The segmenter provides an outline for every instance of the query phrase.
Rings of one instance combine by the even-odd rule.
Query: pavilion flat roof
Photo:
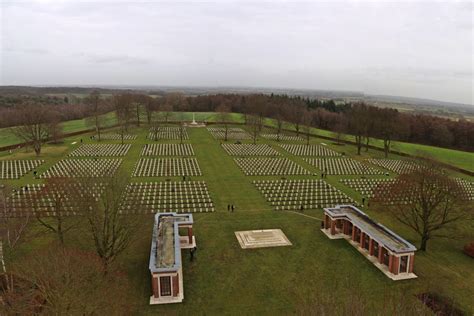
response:
[[[373,239],[382,244],[394,253],[400,253],[413,252],[417,250],[416,247],[383,225],[374,221],[366,214],[354,206],[350,205],[340,205],[333,208],[324,208],[325,212],[333,218],[337,218],[346,217],[356,226],[362,230]]]
[[[179,233],[178,229],[180,224],[193,224],[193,219],[191,214],[163,213],[157,213],[155,216],[149,266],[151,272],[162,272],[175,271],[181,267],[181,250],[179,238]]]

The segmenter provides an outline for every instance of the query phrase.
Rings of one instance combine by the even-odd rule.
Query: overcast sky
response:
[[[381,1],[373,2],[355,1],[307,2],[219,1],[213,2],[191,1],[77,1],[45,0],[39,1],[1,0],[0,85],[7,85],[161,85],[278,87],[360,91],[371,94],[384,94],[417,97],[473,104],[473,2]]]

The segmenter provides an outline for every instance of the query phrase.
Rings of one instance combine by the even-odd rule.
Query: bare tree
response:
[[[228,141],[228,135],[230,116],[230,108],[227,104],[222,104],[216,108],[216,112],[218,113],[218,119],[220,122],[224,127],[224,141]]]
[[[179,133],[180,141],[181,145],[183,143],[186,131],[186,129],[183,114],[181,114],[179,125]]]
[[[87,219],[89,231],[93,240],[95,251],[101,260],[106,274],[109,270],[109,266],[129,245],[136,227],[135,223],[132,218],[122,215],[121,212],[122,193],[129,179],[123,174],[119,174],[112,178],[101,179],[101,182],[105,183],[105,189],[96,203],[94,202],[84,208],[84,213]]]
[[[118,124],[124,131],[128,131],[128,129],[132,116],[132,105],[133,97],[131,94],[125,93],[127,94],[115,95],[113,99]]]
[[[273,104],[273,116],[276,122],[277,132],[277,141],[279,142],[281,139],[281,134],[286,122],[285,121],[289,116],[289,112],[290,110],[287,104],[286,104],[282,102],[278,102]]]
[[[141,96],[136,95],[133,99],[132,105],[136,106],[135,107],[136,123],[138,128],[140,125],[140,110],[142,105],[141,102]]]
[[[249,123],[248,119],[252,112],[251,109],[251,105],[249,99],[250,98],[246,96],[242,96],[241,105],[241,111],[243,115],[245,125],[249,125]]]
[[[353,104],[348,116],[349,116],[348,126],[348,130],[355,138],[357,149],[357,154],[360,155],[364,137],[366,134],[367,126],[367,122],[371,119],[368,112],[367,107],[364,103]]]
[[[173,109],[172,105],[167,103],[162,103],[160,107],[161,112],[162,112],[165,123],[168,123],[170,117],[173,110]]]
[[[40,155],[43,143],[47,141],[50,135],[51,111],[49,107],[43,105],[32,103],[19,107],[16,111],[16,115],[18,122],[17,126],[11,128],[12,133],[19,138],[28,143],[31,143],[36,154],[38,157]]]
[[[158,141],[158,135],[161,122],[161,112],[155,111],[152,113],[151,128],[153,139],[154,141]]]
[[[368,152],[371,138],[375,136],[375,132],[377,116],[377,110],[379,109],[371,106],[367,107],[366,111],[367,119],[364,120],[365,126],[364,136],[365,142],[365,152]]]
[[[23,217],[13,217],[12,210],[7,200],[11,193],[11,188],[0,183],[0,259],[6,288],[10,290],[13,286],[13,281],[10,277],[8,266],[16,250],[26,239],[27,230],[29,226],[29,214]]]
[[[344,134],[347,130],[347,125],[348,123],[346,117],[342,115],[338,115],[340,116],[337,116],[336,122],[332,128],[333,133],[336,140],[336,142],[339,146],[341,144],[341,140]]]
[[[152,123],[152,117],[155,110],[157,106],[157,102],[156,101],[153,97],[146,95],[144,95],[143,98],[144,106],[147,118],[148,125]]]
[[[375,194],[374,201],[382,205],[386,209],[391,212],[398,221],[409,227],[420,236],[420,250],[426,251],[428,241],[435,237],[450,237],[449,230],[455,228],[454,224],[462,219],[469,217],[472,219],[472,202],[466,201],[464,189],[453,179],[444,174],[439,166],[432,162],[419,168],[412,173],[400,175],[395,182],[387,187],[376,189]]]
[[[251,130],[251,134],[253,142],[253,144],[256,144],[257,139],[261,129],[261,121],[257,116],[251,115],[253,116],[249,116],[247,120]]]
[[[279,142],[281,139],[281,135],[284,125],[284,121],[285,123],[283,116],[279,112],[275,117],[277,129],[277,141]]]
[[[312,112],[308,110],[305,109],[303,112],[302,122],[303,130],[305,134],[306,144],[307,145],[309,146],[311,132],[312,118]]]
[[[113,101],[119,129],[118,128],[118,132],[121,137],[121,143],[124,144],[124,136],[128,129],[132,115],[132,105],[133,95],[126,93],[128,94],[116,95],[114,96]]]
[[[401,133],[402,126],[399,116],[399,112],[395,109],[377,109],[376,114],[370,116],[374,116],[373,120],[374,124],[375,134],[383,140],[384,148],[384,154],[387,158],[390,151],[391,142],[396,135]]]
[[[115,315],[132,314],[132,306],[129,293],[130,286],[127,277],[119,271],[114,271],[105,275],[100,259],[94,253],[50,245],[45,249],[33,251],[28,257],[16,264],[15,269],[17,281],[24,286],[5,292],[2,297],[4,304],[0,304],[0,313],[6,315],[37,315],[41,310],[41,314],[54,315]]]
[[[59,143],[63,136],[62,135],[62,128],[60,116],[56,111],[51,111],[48,125],[48,129],[49,139],[50,139],[52,143],[57,144]]]
[[[264,125],[264,122],[268,107],[268,102],[266,96],[262,95],[253,95],[252,97],[251,95],[251,100],[253,107],[252,112],[254,117],[255,116],[258,120],[258,122],[253,122],[257,124],[260,133]]]
[[[153,106],[153,98],[145,94],[134,94],[132,97],[132,103],[135,107],[135,111],[136,119],[137,126],[140,126],[141,120],[141,114],[142,108],[143,106],[145,110],[147,115],[148,123],[150,123],[150,121],[151,117],[150,117]]]
[[[65,234],[78,225],[79,223],[77,218],[71,218],[71,215],[79,215],[74,213],[71,209],[72,205],[76,206],[80,203],[83,203],[79,194],[76,182],[69,178],[50,178],[46,179],[44,188],[34,195],[34,199],[39,200],[44,199],[50,202],[50,209],[46,210],[34,210],[35,216],[39,224],[55,235],[60,243],[64,245],[64,240]]]
[[[305,109],[306,111],[306,106],[304,102],[303,101],[298,99],[299,100],[293,100],[291,106],[288,117],[289,117],[289,121],[293,124],[296,134],[296,136],[299,136],[300,128],[303,121],[304,115]]]
[[[102,106],[101,97],[100,93],[95,89],[89,96],[85,98],[85,102],[88,107],[88,111],[91,115],[88,120],[88,124],[93,125],[99,141],[101,140],[101,130],[103,123],[103,119],[101,116],[101,110]]]

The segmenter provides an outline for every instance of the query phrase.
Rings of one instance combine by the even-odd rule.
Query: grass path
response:
[[[207,182],[213,199],[218,211],[227,211],[227,204],[234,204],[237,211],[244,209],[247,211],[252,210],[268,210],[270,209],[264,200],[262,196],[258,193],[248,177],[243,174],[230,156],[226,154],[219,142],[215,140],[207,130],[202,128],[189,129],[190,137],[194,147],[197,158],[202,170],[204,178]],[[245,195],[245,199],[240,198]]]

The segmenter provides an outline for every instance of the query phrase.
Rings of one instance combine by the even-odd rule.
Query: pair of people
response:
[[[227,211],[234,212],[234,208],[235,209],[233,204],[228,204],[227,209],[229,210]]]

